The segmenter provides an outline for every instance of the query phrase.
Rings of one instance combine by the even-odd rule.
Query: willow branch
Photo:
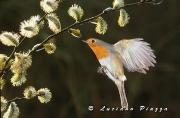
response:
[[[9,68],[7,68],[7,66],[9,62],[13,57],[15,53],[20,46],[26,38],[27,37],[23,37],[22,35],[20,36],[24,38],[21,39],[18,45],[14,47],[10,55],[9,56],[8,60],[6,61],[4,66],[1,72],[0,71],[0,76],[2,79],[4,75]],[[38,23],[39,24],[43,19],[44,21],[44,18],[50,13],[47,13],[43,15],[40,19]]]
[[[59,32],[51,35],[46,38],[45,40],[33,47],[29,53],[30,54],[34,52],[40,48],[46,43],[53,38],[58,36],[64,32],[69,30],[71,28],[79,26],[89,22],[105,14],[107,14],[113,12],[118,11],[123,8],[127,8],[133,6],[146,4],[157,5],[161,4],[164,0],[162,0],[158,2],[155,0],[140,0],[140,1],[132,3],[127,4],[124,6],[118,9],[108,8],[105,9],[100,13],[94,16],[83,20],[79,22],[76,22],[70,25],[63,29]],[[25,38],[24,36],[23,38],[19,44],[15,47],[14,48],[10,55],[8,59],[5,63],[5,65],[1,72],[0,73],[0,77],[3,77],[7,70],[8,70],[6,66],[7,66],[9,62],[13,57],[15,53],[24,40]],[[48,14],[48,13],[46,14],[42,17],[41,18],[39,22],[37,23],[40,23]]]
[[[49,36],[44,40],[43,41],[32,48],[29,54],[30,54],[38,50],[39,49],[46,43],[53,38],[54,38],[60,35],[64,32],[68,31],[71,28],[79,26],[94,20],[103,15],[106,14],[113,12],[118,11],[123,8],[127,8],[133,6],[146,4],[157,5],[161,4],[164,0],[162,0],[159,2],[158,2],[155,0],[140,0],[140,1],[132,3],[126,4],[125,6],[118,8],[120,9],[116,9],[110,8],[111,7],[105,9],[101,12],[98,14],[94,16],[83,20],[79,22],[76,22],[66,27],[59,32],[51,35]]]
[[[16,97],[8,101],[8,103],[14,102],[18,101],[23,100],[26,98],[24,97]]]
[[[3,77],[5,73],[8,69],[7,66],[9,62],[13,57],[18,48],[23,42],[25,39],[25,37],[23,37],[17,46],[13,48],[13,50],[10,55],[7,61],[6,61],[4,66],[0,74],[0,77]]]
[[[12,99],[7,101],[9,103],[23,100],[28,99],[24,97],[16,97]],[[37,93],[36,96],[44,96],[46,94],[44,93]]]

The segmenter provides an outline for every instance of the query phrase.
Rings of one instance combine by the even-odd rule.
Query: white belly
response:
[[[117,58],[114,60],[113,61],[111,56],[111,58],[109,57],[107,58],[106,58],[99,60],[100,64],[108,69],[106,72],[106,74],[111,80],[115,81],[117,79],[121,79],[123,81],[127,80],[126,79],[125,75],[124,77],[123,69],[122,65],[120,61],[122,61],[118,58],[117,60]]]
[[[114,68],[116,67],[112,66],[115,64],[112,64],[112,60],[108,57],[109,58],[105,58],[100,60],[99,61],[101,65],[106,67],[110,72],[114,72]]]
[[[114,71],[115,73],[115,65],[114,65],[112,60],[109,58],[105,58],[100,60],[99,61],[102,67],[103,65],[105,67],[109,70],[105,70],[107,71],[105,72],[108,77],[112,80],[115,81],[115,79],[118,79],[114,77],[116,76],[113,75],[115,75]]]

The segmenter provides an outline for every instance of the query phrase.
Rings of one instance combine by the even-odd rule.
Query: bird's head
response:
[[[100,59],[108,56],[109,55],[109,51],[108,48],[110,44],[107,43],[98,39],[92,38],[87,39],[86,41],[82,41],[88,44],[89,46],[93,51],[98,59]]]
[[[98,43],[97,39],[93,38],[90,38],[86,40],[84,40],[82,41],[86,43],[91,47],[97,46],[97,41]]]

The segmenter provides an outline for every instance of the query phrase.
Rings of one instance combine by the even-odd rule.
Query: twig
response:
[[[46,38],[45,40],[40,43],[35,47],[32,48],[29,54],[33,53],[34,52],[40,48],[46,43],[53,38],[57,36],[58,36],[64,32],[69,30],[71,28],[76,27],[80,25],[82,25],[91,21],[105,14],[112,13],[110,12],[118,11],[123,8],[126,8],[132,6],[145,4],[149,3],[147,4],[157,5],[161,4],[164,0],[159,1],[161,2],[156,2],[156,0],[140,0],[140,1],[132,3],[127,4],[124,6],[118,9],[108,8],[105,9],[100,13],[94,16],[83,20],[79,22],[76,22],[66,27],[59,32],[51,35]]]
[[[146,3],[152,4],[155,5],[159,5],[163,3],[165,1],[163,0],[158,1],[156,0],[143,0],[147,2]]]
[[[24,97],[16,97],[12,99],[7,102],[9,103],[17,101],[24,100],[26,98]]]
[[[4,66],[0,74],[0,77],[3,77],[7,69],[6,67],[11,59],[13,58],[13,56],[17,50],[20,45],[22,44],[25,39],[25,38],[24,36],[17,46],[13,48],[13,50],[10,55],[7,61],[6,61]]]
[[[14,47],[7,61],[6,61],[4,66],[1,72],[0,71],[0,76],[2,79],[4,75],[9,68],[7,68],[7,66],[9,62],[13,57],[15,53],[19,47],[23,42],[26,38],[25,36],[24,38],[21,34],[21,37],[23,37],[19,43],[18,45]],[[40,23],[40,22],[50,13],[47,13],[43,15],[38,22],[39,25]]]
[[[12,99],[7,101],[9,103],[18,101],[28,99],[24,97],[16,97]],[[37,93],[36,96],[44,96],[46,94],[44,93]],[[35,98],[35,97],[34,96],[34,98]]]
[[[118,11],[123,8],[126,8],[132,6],[146,4],[158,5],[160,4],[165,0],[162,0],[158,2],[155,0],[140,0],[140,1],[132,3],[127,4],[124,6],[118,9],[108,8],[105,9],[100,13],[94,16],[83,20],[79,22],[76,22],[70,25],[63,29],[59,32],[51,35],[49,36],[43,41],[37,45],[35,46],[37,47],[33,47],[29,53],[30,54],[34,52],[40,48],[46,43],[53,38],[57,36],[58,36],[64,32],[69,30],[69,29],[77,26],[82,25],[91,21],[105,14],[112,13],[110,12]],[[23,38],[19,44],[15,47],[14,48],[10,55],[8,59],[5,63],[5,65],[1,72],[0,73],[0,77],[3,77],[6,72],[6,70],[9,70],[7,69],[6,68],[6,67],[9,62],[13,57],[14,53],[16,52],[18,48],[22,43],[24,41],[25,37],[23,37]],[[48,13],[46,14],[42,17],[41,18],[39,22],[37,23],[40,23],[48,14]]]
[[[47,13],[43,15],[38,22],[38,24],[43,20],[44,20],[45,17],[49,14],[51,13]]]

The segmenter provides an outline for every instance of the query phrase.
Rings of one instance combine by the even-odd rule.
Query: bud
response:
[[[84,14],[84,10],[79,6],[75,4],[73,5],[69,8],[68,13],[75,21],[76,19],[76,23],[78,21],[80,21]]]
[[[2,96],[1,97],[1,112],[4,112],[6,110],[8,103],[6,99]]]
[[[41,20],[40,15],[34,15],[36,16],[31,16],[29,20],[32,22],[33,22],[37,23]]]
[[[19,112],[20,114],[19,109],[16,103],[15,102],[11,102],[6,112],[4,113],[3,118],[18,118],[19,116]]]
[[[124,0],[114,0],[113,3],[113,7],[114,9],[118,9],[124,7]]]
[[[0,54],[0,73],[2,71],[4,67],[6,62],[8,59],[8,57],[4,54]]]
[[[0,34],[0,40],[2,43],[3,44],[7,46],[17,46],[19,43],[20,35],[16,33],[8,32],[4,32]]]
[[[47,17],[49,27],[51,30],[52,31],[55,33],[57,33],[61,31],[61,24],[57,15],[53,13],[48,15],[47,15],[46,19]]]
[[[47,103],[51,100],[52,96],[52,94],[48,88],[42,88],[38,90],[38,98],[41,103]]]
[[[25,73],[30,66],[31,66],[32,62],[32,60],[31,55],[30,55],[27,53],[15,53],[15,59],[11,66],[11,71],[14,73]]]
[[[59,5],[60,0],[41,0],[40,3],[41,9],[46,13],[50,13],[55,11],[55,9],[56,11]]]
[[[47,53],[50,54],[54,53],[56,49],[56,45],[53,43],[46,43],[48,44],[44,44],[44,48]]]
[[[4,88],[5,82],[5,78],[4,80],[1,76],[0,81],[0,89],[2,90]]]
[[[30,17],[30,21],[35,22],[38,26],[39,24],[39,28],[43,28],[44,24],[44,20],[41,19],[40,15],[34,15],[36,16],[32,16]]]
[[[30,86],[28,87],[24,90],[24,96],[26,99],[30,99],[35,97],[36,95],[36,91],[34,87]]]
[[[26,73],[15,73],[11,79],[11,82],[13,86],[20,86],[24,83],[25,83],[27,79],[26,78]]]
[[[129,22],[130,18],[128,14],[124,9],[120,9],[120,15],[118,21],[119,26],[122,27],[126,26]]]
[[[77,38],[80,38],[81,36],[81,31],[79,29],[75,29],[71,28],[70,30],[69,28],[69,33],[73,36]]]
[[[101,17],[99,17],[93,22],[90,23],[96,24],[96,28],[95,29],[96,33],[104,35],[106,32],[108,28],[107,22]]]
[[[39,33],[40,28],[38,24],[39,20],[40,22],[40,17],[38,14],[37,16],[33,16],[28,20],[24,20],[26,21],[21,22],[20,27],[20,34],[25,37],[30,38],[34,37],[35,36]]]

